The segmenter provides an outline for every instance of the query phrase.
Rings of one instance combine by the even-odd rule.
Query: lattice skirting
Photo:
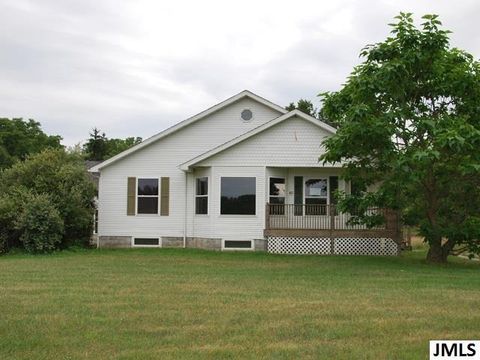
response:
[[[267,251],[271,253],[282,254],[316,254],[327,255],[331,254],[331,242],[330,238],[303,237],[283,236],[269,236],[267,239]],[[398,246],[392,238],[350,238],[335,238],[333,245],[334,255],[388,255],[393,256],[398,255]]]
[[[390,256],[398,255],[398,245],[390,238],[336,238],[334,245],[334,253],[341,255],[392,255]]]
[[[292,237],[274,236],[272,237],[267,237],[267,251],[271,253],[284,254],[330,254],[330,245],[331,243],[329,238],[320,238],[298,237]]]

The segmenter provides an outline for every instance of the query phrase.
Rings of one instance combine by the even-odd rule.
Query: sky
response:
[[[0,117],[32,118],[40,122],[45,132],[63,136],[65,145],[70,146],[85,141],[95,126],[111,137],[139,136],[146,138],[246,89],[283,106],[304,97],[320,107],[319,92],[339,90],[353,67],[360,62],[359,52],[367,44],[383,41],[391,31],[388,25],[400,11],[413,12],[418,25],[423,14],[438,14],[445,28],[451,30],[451,45],[465,50],[480,58],[480,33],[478,29],[480,2],[475,0],[355,1],[301,1],[231,1],[89,0],[0,0]]]

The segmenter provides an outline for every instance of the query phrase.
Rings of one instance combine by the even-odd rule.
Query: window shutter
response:
[[[330,195],[329,193],[330,199],[330,203],[332,204],[336,204],[337,202],[335,197],[335,193],[338,189],[339,185],[339,180],[338,176],[330,176],[330,180],[329,178],[330,184],[330,190],[329,188]]]
[[[168,216],[169,214],[169,177],[162,177],[161,180],[161,194],[160,215],[162,216]]]
[[[127,186],[127,215],[130,216],[134,216],[135,214],[136,186],[136,178],[134,177],[128,177]]]

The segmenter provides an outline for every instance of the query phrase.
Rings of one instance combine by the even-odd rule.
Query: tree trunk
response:
[[[430,243],[428,252],[426,260],[430,263],[443,263],[441,264],[447,263],[447,258],[449,253],[448,249],[444,248],[441,244],[441,240],[437,242],[437,241]]]

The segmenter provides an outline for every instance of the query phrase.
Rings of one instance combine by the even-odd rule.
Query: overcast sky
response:
[[[316,95],[320,92],[338,89],[359,59],[359,51],[366,44],[382,41],[389,32],[388,24],[399,11],[413,12],[419,22],[421,14],[438,13],[445,27],[452,30],[452,45],[470,51],[476,58],[480,58],[480,33],[478,29],[480,2],[443,0],[429,1],[298,1],[232,1],[64,0],[0,0],[0,117],[16,117],[33,118],[41,122],[46,133],[62,135],[66,145],[72,145],[86,139],[90,130],[96,125],[110,137],[150,136],[243,90],[248,89],[282,106],[300,98],[307,98],[318,104]]]

